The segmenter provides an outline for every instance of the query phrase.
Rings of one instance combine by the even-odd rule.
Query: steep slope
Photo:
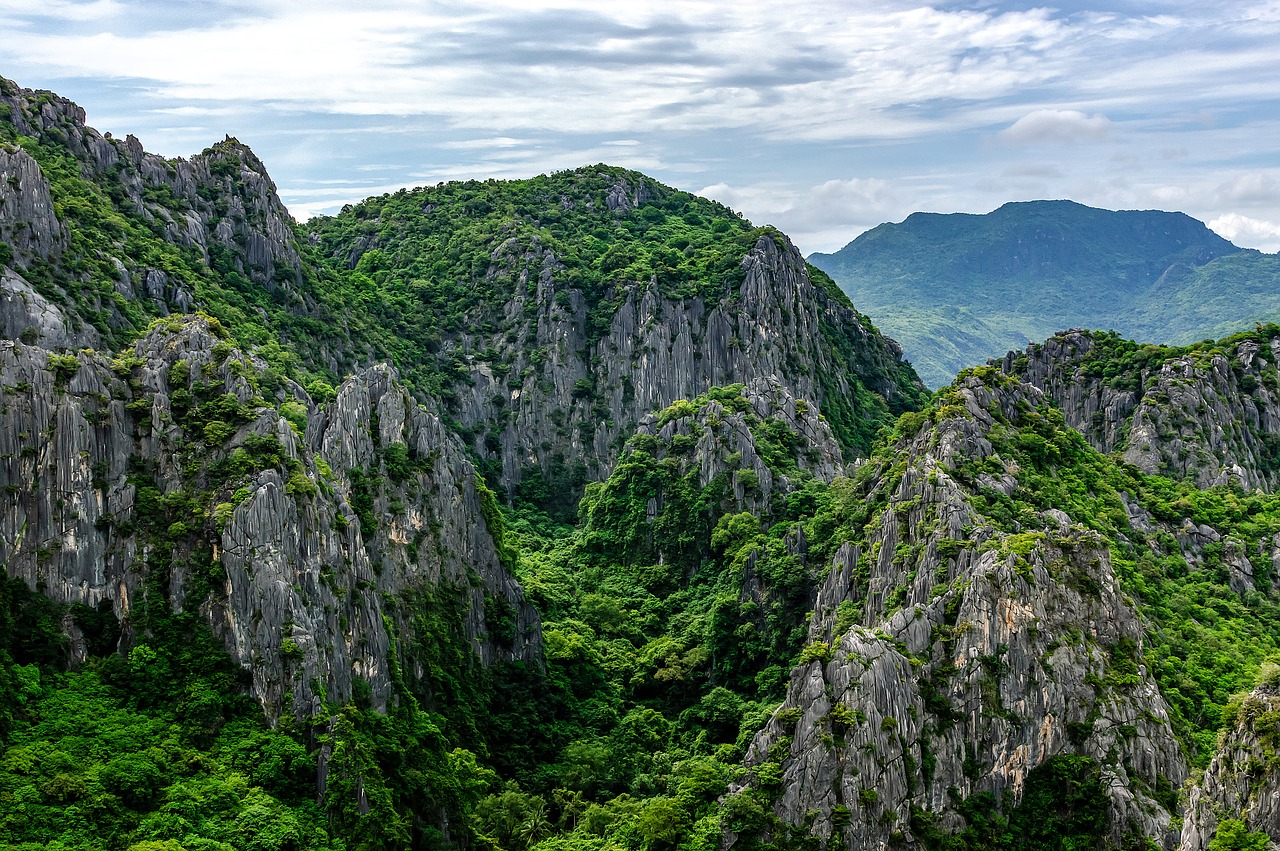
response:
[[[8,338],[23,336],[49,346],[86,345],[110,349],[146,328],[151,317],[188,312],[197,304],[214,309],[225,323],[258,343],[272,339],[261,320],[266,307],[310,317],[316,304],[303,295],[303,266],[296,247],[292,222],[262,164],[247,147],[230,138],[189,159],[167,159],[144,152],[137,138],[111,139],[86,126],[84,109],[51,93],[31,91],[0,77],[0,168],[7,177],[0,189],[0,263],[7,268],[1,320]]]
[[[720,817],[717,804],[752,734],[780,698],[792,660],[803,645],[820,554],[809,553],[807,518],[840,467],[840,447],[815,409],[772,383],[716,388],[644,419],[607,481],[587,488],[579,528],[554,530],[537,515],[527,514],[513,522],[522,549],[521,579],[546,619],[547,689],[529,697],[522,710],[539,721],[541,762],[518,774],[519,784],[482,800],[476,808],[477,830],[504,848],[521,847],[520,825],[539,811],[559,811],[563,841],[576,848],[679,844],[709,849],[719,845]]]
[[[1177,846],[1178,790],[1193,764],[1204,764],[1214,751],[1224,706],[1275,646],[1277,525],[1270,497],[1236,507],[1236,497],[1147,478],[1092,451],[1038,390],[985,369],[963,375],[928,414],[903,417],[896,440],[860,469],[829,524],[837,551],[817,598],[808,646],[792,676],[787,700],[755,740],[746,761],[751,771],[726,803],[726,827],[741,847],[756,847],[759,837],[818,836],[839,848],[887,848],[905,839],[930,848],[1057,847],[1063,836],[1117,845],[1146,836],[1167,849]],[[1225,618],[1208,627],[1213,607]]]
[[[24,700],[0,727],[0,744],[7,749],[41,737],[67,756],[45,768],[42,759],[0,777],[6,795],[27,794],[25,806],[0,808],[0,817],[16,841],[46,842],[68,830],[92,845],[124,848],[166,786],[181,796],[194,766],[218,767],[219,797],[188,808],[187,835],[250,844],[260,828],[240,824],[246,813],[270,811],[283,824],[275,833],[307,847],[331,847],[318,825],[380,845],[436,835],[462,812],[450,747],[500,748],[501,731],[475,728],[476,711],[503,716],[495,682],[516,680],[543,665],[539,618],[506,566],[515,563],[495,503],[453,434],[413,401],[388,367],[373,367],[348,379],[325,406],[229,341],[219,322],[205,317],[169,317],[113,358],[90,351],[63,355],[16,341],[0,341],[0,479],[0,559],[5,565],[0,621],[17,620],[16,630],[0,629],[0,681],[26,683]],[[68,722],[128,737],[115,780],[83,737],[67,739]],[[78,827],[62,823],[68,802],[92,797],[100,812]],[[227,748],[268,750],[275,756],[229,758]],[[169,757],[149,752],[158,730],[168,736]],[[71,783],[65,792],[27,793],[57,783]],[[390,754],[434,767],[411,771]],[[260,761],[260,768],[235,771],[238,760]],[[257,730],[265,718],[280,732]],[[211,821],[197,830],[194,812]]]
[[[848,848],[888,848],[894,835],[910,834],[927,844],[941,825],[963,824],[964,804],[983,794],[992,806],[1006,793],[1018,801],[1049,765],[1071,773],[1089,765],[1114,796],[1107,806],[1112,841],[1130,829],[1160,839],[1168,830],[1169,812],[1138,789],[1177,789],[1187,772],[1156,684],[1135,665],[1142,637],[1139,616],[1121,594],[1105,540],[1056,509],[1026,516],[1019,531],[1001,529],[972,500],[978,487],[1009,495],[1018,488],[1017,467],[994,447],[992,430],[1025,423],[1042,400],[1032,388],[991,386],[971,377],[958,383],[934,427],[903,437],[865,479],[866,530],[840,550],[819,596],[805,661],[793,672],[788,700],[752,746],[748,762],[758,783],[782,783],[774,811],[786,824],[801,825]]]
[[[1239,249],[1195,220],[1177,212],[1100,210],[1065,201],[1009,203],[986,215],[917,213],[898,224],[885,224],[867,232],[833,255],[815,254],[809,260],[832,276],[857,304],[904,345],[907,354],[930,386],[945,384],[960,369],[1072,326],[1115,329],[1125,336],[1167,343],[1187,343],[1275,317],[1280,308],[1274,285],[1280,262],[1276,257]]]
[[[601,165],[515,183],[456,183],[384,196],[295,230],[252,153],[230,140],[188,161],[166,161],[92,132],[69,102],[5,84],[3,233],[0,376],[0,691],[0,835],[18,844],[113,848],[492,848],[501,851],[888,848],[1188,847],[1267,841],[1274,785],[1270,658],[1280,652],[1280,505],[1274,495],[1195,483],[1255,473],[1266,487],[1275,357],[1268,328],[1215,346],[1149,350],[1095,334],[1007,365],[1045,385],[1044,392],[989,367],[966,372],[922,414],[923,390],[897,351],[783,236],[633,173]],[[1155,476],[1099,453],[1049,402],[1072,399],[1099,446],[1123,441],[1125,417],[1162,393],[1179,402],[1158,423],[1196,416],[1199,427],[1152,451]],[[1176,790],[1205,768],[1185,802]]]
[[[5,248],[3,319],[13,342],[12,391],[23,403],[10,408],[5,440],[13,460],[31,456],[30,435],[52,436],[67,387],[93,395],[67,409],[65,427],[80,443],[41,450],[42,477],[21,466],[11,469],[12,502],[32,509],[10,515],[8,571],[66,603],[110,603],[122,617],[141,586],[118,580],[147,548],[110,535],[113,511],[132,533],[130,475],[158,493],[159,523],[172,512],[161,496],[197,492],[196,517],[170,517],[174,531],[203,538],[226,524],[234,537],[217,541],[214,560],[244,575],[225,606],[207,617],[242,664],[265,662],[254,689],[271,717],[288,709],[305,716],[318,692],[344,700],[353,689],[351,668],[369,673],[376,706],[385,705],[391,682],[377,604],[356,613],[352,596],[263,603],[260,598],[298,569],[347,568],[347,584],[369,586],[368,569],[398,577],[395,591],[480,574],[459,611],[467,638],[482,637],[489,598],[516,607],[512,657],[536,663],[536,628],[492,553],[503,554],[498,515],[447,434],[461,430],[483,470],[513,492],[525,472],[523,497],[569,514],[584,483],[606,475],[626,437],[647,413],[739,378],[770,385],[827,418],[847,455],[868,449],[875,430],[923,399],[923,389],[895,351],[819,272],[814,279],[785,236],[753,228],[722,207],[621,170],[598,167],[512,184],[455,184],[375,199],[315,227],[301,243],[259,160],[232,139],[186,161],[146,155],[136,139],[110,140],[85,125],[83,110],[66,100],[3,81],[0,123],[7,174],[0,226]],[[284,478],[262,496],[271,504],[244,517],[217,480],[275,467]],[[291,629],[315,627],[317,656],[294,640],[305,660],[298,689],[287,686],[278,644]],[[337,392],[325,379],[383,355],[401,361],[414,402],[378,366],[367,366]],[[328,655],[335,635],[357,621],[368,634],[346,637],[371,655],[359,662]],[[83,488],[85,463],[104,468],[90,479],[122,491],[113,506]],[[199,309],[209,318],[147,328],[151,316]],[[259,456],[236,454],[246,426],[258,417]],[[198,388],[166,383],[171,367],[187,379],[207,366],[211,376]],[[279,406],[314,445],[293,439],[271,412]],[[444,395],[444,418],[418,408],[436,391]],[[349,508],[360,513],[359,547],[343,527]],[[338,502],[296,503],[321,484]],[[398,445],[417,446],[427,462],[404,456],[382,457]],[[434,491],[411,485],[439,462]],[[41,486],[51,475],[67,479],[60,497]],[[179,571],[173,605],[181,606],[187,577]],[[329,270],[317,258],[318,249],[344,260]],[[269,567],[272,578],[257,589],[254,572]],[[482,660],[501,657],[480,644]],[[89,345],[78,356],[58,350]]]
[[[583,795],[632,789],[667,806],[653,779],[674,777],[671,757],[640,758],[634,744],[660,734],[704,772],[711,738],[733,751],[783,682],[813,595],[799,532],[765,524],[796,518],[849,459],[869,451],[875,431],[927,395],[898,350],[780,235],[634,173],[601,166],[510,184],[455,184],[375,199],[303,232],[292,223],[253,152],[231,139],[187,160],[167,160],[94,132],[70,101],[0,81],[1,208],[0,489],[0,686],[21,697],[0,711],[0,824],[18,842],[70,841],[122,849],[152,840],[194,847],[425,847],[482,845],[505,821],[488,811],[517,778],[550,802],[553,779]],[[630,756],[609,783],[582,779],[599,740]],[[718,761],[694,808],[710,819],[728,767]],[[533,505],[573,518],[584,490],[581,533],[568,534]],[[614,551],[612,530],[635,523],[632,552]],[[546,633],[515,575],[554,621]],[[119,746],[109,762],[95,743],[99,735]],[[504,511],[485,477],[517,503]]]
[[[850,456],[866,454],[876,430],[924,399],[917,380],[894,343],[881,336],[824,275],[811,272],[785,236],[751,226],[720,205],[660,185],[639,174],[603,165],[523,181],[447,184],[370,199],[337,217],[308,222],[309,239],[338,275],[349,274],[349,301],[364,300],[397,336],[406,375],[440,397],[494,477],[512,492],[548,489],[575,498],[585,482],[603,478],[642,416],[717,386],[769,378],[821,409]]]
[[[218,318],[239,343],[257,348],[273,368],[323,397],[346,375],[377,362],[394,363],[418,402],[441,402],[447,423],[464,436],[487,478],[513,497],[520,482],[567,518],[585,483],[603,478],[642,416],[712,387],[773,377],[826,414],[850,459],[867,453],[876,430],[923,401],[923,389],[895,343],[881,336],[824,275],[811,272],[785,235],[752,226],[719,204],[665,187],[635,172],[600,165],[524,181],[451,183],[383,196],[296,229],[263,166],[248,149],[231,138],[186,161],[145,154],[136,139],[109,140],[84,124],[84,111],[68,100],[1,81],[0,140],[7,179],[0,214],[0,259],[7,268],[0,317],[5,334],[54,347],[86,345],[109,350],[140,332],[154,316],[200,309]]]
[[[1100,452],[1120,452],[1126,461],[1151,474],[1190,479],[1202,487],[1234,482],[1245,488],[1275,490],[1280,469],[1280,387],[1275,366],[1280,357],[1280,328],[1270,324],[1215,342],[1208,341],[1185,347],[1141,345],[1110,334],[1072,330],[1004,356],[1001,369],[1044,390],[1064,415],[1068,424],[1081,431]]]
[[[325,698],[345,703],[363,679],[373,705],[384,709],[391,697],[390,635],[384,617],[386,602],[423,589],[461,588],[466,616],[458,626],[477,646],[478,662],[520,658],[536,665],[540,657],[537,618],[503,565],[484,515],[485,492],[456,439],[432,416],[413,405],[388,368],[374,368],[350,379],[323,410],[294,382],[265,383],[266,364],[230,346],[216,321],[167,319],[114,361],[91,353],[60,355],[16,342],[0,342],[0,376],[3,380],[3,527],[0,557],[9,573],[61,603],[111,611],[124,626],[123,648],[146,644],[148,610],[196,611],[252,679],[251,692],[269,714],[314,715]],[[513,613],[508,635],[494,640],[485,614],[499,597]],[[403,612],[397,630],[412,632],[411,612]],[[83,661],[72,629],[71,664]]]
[[[1266,849],[1273,846],[1280,833],[1280,767],[1276,763],[1277,737],[1280,733],[1280,696],[1277,692],[1276,668],[1267,666],[1259,687],[1244,695],[1229,710],[1228,726],[1218,753],[1199,782],[1191,788],[1178,851],[1198,851],[1209,848],[1218,836],[1226,847]]]

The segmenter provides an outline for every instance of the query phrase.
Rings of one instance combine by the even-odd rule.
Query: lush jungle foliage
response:
[[[803,449],[781,422],[757,417],[735,387],[663,411],[658,420],[673,425],[668,437],[639,435],[607,482],[588,489],[577,526],[559,526],[528,506],[507,512],[505,537],[518,552],[519,577],[545,617],[546,672],[500,665],[477,674],[453,625],[463,615],[447,593],[398,601],[418,612],[417,642],[401,649],[405,657],[428,666],[424,688],[397,680],[400,706],[382,717],[356,704],[331,708],[308,723],[266,728],[225,656],[197,618],[151,607],[130,624],[140,637],[126,657],[113,653],[119,627],[107,612],[61,611],[16,581],[3,585],[4,684],[15,697],[3,715],[4,757],[0,765],[0,815],[16,841],[58,848],[354,848],[463,846],[506,849],[711,849],[725,827],[745,831],[742,848],[760,831],[772,833],[771,848],[808,848],[813,840],[773,820],[768,786],[723,799],[753,734],[776,707],[803,645],[813,584],[834,547],[877,509],[860,501],[865,482],[844,480],[827,487],[800,472]],[[997,456],[1018,465],[1019,486],[1010,497],[980,486],[983,463],[957,470],[984,514],[1005,531],[1035,529],[1045,508],[1057,507],[1109,537],[1120,578],[1150,621],[1144,657],[1176,712],[1177,731],[1201,763],[1230,715],[1232,695],[1248,688],[1280,632],[1275,601],[1264,592],[1232,593],[1220,549],[1189,565],[1174,542],[1135,530],[1123,505],[1125,494],[1160,520],[1210,524],[1248,553],[1280,530],[1277,498],[1222,489],[1207,491],[1142,474],[1095,452],[1050,409],[1026,410],[991,431]],[[970,823],[963,834],[949,835],[927,811],[913,814],[912,829],[929,848],[1085,848],[1106,824],[1096,763],[1065,757],[1038,771],[1019,805],[979,796],[957,804]],[[733,494],[746,470],[699,484],[698,465],[688,465],[696,441],[730,415],[743,415],[773,473],[790,476],[795,489],[756,514],[735,511]],[[927,412],[903,417],[865,471],[892,459],[891,443],[959,410],[949,391]],[[64,613],[84,629],[93,658],[78,671],[65,671]],[[320,748],[333,753],[324,795],[314,792]],[[1269,564],[1255,558],[1255,582],[1269,584]],[[798,530],[810,544],[801,555],[787,542]],[[756,594],[743,594],[748,571],[759,585]],[[979,370],[985,382],[1007,381],[992,370]],[[360,789],[373,815],[359,811]]]
[[[278,467],[296,488],[314,487],[269,440],[224,459],[210,452],[291,376],[322,402],[349,366],[391,359],[422,397],[449,397],[475,357],[500,370],[536,319],[537,288],[551,282],[557,309],[585,311],[587,340],[598,340],[626,289],[653,281],[668,298],[733,298],[743,253],[765,234],[718,204],[660,186],[634,173],[601,165],[522,181],[454,183],[385,195],[299,229],[300,268],[251,270],[216,245],[207,258],[172,241],[166,224],[193,204],[156,188],[132,199],[128,164],[93,181],[57,137],[25,138],[0,114],[0,145],[19,147],[40,163],[71,241],[60,264],[33,263],[24,272],[40,292],[98,330],[113,351],[147,328],[160,306],[122,295],[123,275],[111,258],[124,252],[134,272],[153,268],[190,293],[227,334],[271,363],[246,404],[189,381],[175,383],[173,416],[183,435],[183,459],[207,486],[197,493],[164,490],[148,469],[133,470],[150,585],[123,625],[105,610],[56,606],[22,583],[0,579],[0,841],[16,848],[176,851],[477,848],[498,851],[711,851],[727,829],[742,833],[735,848],[814,849],[817,841],[772,816],[778,775],[727,798],[752,737],[778,706],[804,645],[815,585],[839,544],[858,538],[879,507],[866,502],[872,470],[893,465],[893,442],[960,411],[954,391],[943,391],[929,410],[901,417],[857,475],[826,485],[805,474],[807,446],[779,420],[757,416],[737,387],[716,389],[658,414],[671,436],[636,435],[607,481],[587,487],[573,524],[548,517],[532,484],[485,518],[544,621],[545,669],[504,663],[484,668],[461,635],[462,596],[448,586],[387,601],[411,615],[413,638],[395,637],[395,699],[386,715],[371,711],[368,694],[271,728],[196,606],[218,578],[210,550],[181,519],[231,507],[247,474]],[[1280,624],[1267,545],[1280,530],[1280,498],[1153,478],[1095,452],[1051,410],[1027,410],[996,425],[991,439],[1002,462],[1018,464],[1018,486],[1010,496],[981,484],[996,462],[975,462],[957,472],[981,512],[1004,531],[1036,531],[1045,508],[1059,508],[1111,540],[1114,565],[1149,624],[1142,660],[1158,679],[1192,759],[1203,765],[1262,662],[1279,651]],[[926,848],[1090,848],[1105,825],[1098,765],[1066,755],[1032,773],[1021,803],[980,795],[956,803],[968,825],[953,836],[929,812],[913,812],[910,826]],[[697,444],[729,421],[746,429],[769,472],[790,482],[764,500],[757,471],[730,457],[704,482]],[[230,140],[204,152],[218,185],[205,188],[194,207],[217,223],[244,192],[248,150]],[[866,451],[887,407],[871,420],[857,418],[872,403],[832,396],[823,412],[846,450]],[[1223,536],[1188,563],[1173,534],[1145,532],[1126,510],[1126,498],[1160,522],[1210,525]],[[1146,349],[1112,338],[1096,367],[1121,380],[1149,357]],[[164,604],[175,564],[198,578],[182,614]],[[1213,851],[1257,847],[1259,837],[1227,818]],[[1254,591],[1232,592],[1231,559],[1242,552],[1252,566]],[[854,369],[853,342],[827,330],[837,362]],[[512,617],[495,599],[484,619],[498,638]],[[380,520],[356,486],[352,508],[371,530]],[[86,660],[71,667],[67,625],[83,634]],[[289,398],[279,412],[302,431],[306,408]],[[60,354],[51,367],[74,376],[75,356]],[[889,377],[912,401],[909,369]],[[813,274],[829,298],[842,298],[825,274]],[[385,468],[392,477],[409,459],[387,455]],[[0,263],[14,260],[13,248],[0,242]]]

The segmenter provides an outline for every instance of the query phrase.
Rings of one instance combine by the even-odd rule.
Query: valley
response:
[[[258,156],[231,137],[187,159],[167,159],[91,129],[77,104],[0,80],[0,690],[0,841],[15,849],[490,849],[494,851],[796,849],[1259,849],[1280,841],[1275,805],[1280,698],[1280,330],[1267,300],[1220,296],[1259,315],[1212,314],[1213,337],[1157,346],[1148,334],[1031,325],[1034,343],[1002,326],[1003,351],[957,345],[920,373],[884,328],[880,313],[822,257],[809,264],[785,234],[631,170],[600,164],[520,180],[451,182],[377,195],[332,215],[294,222]],[[1134,292],[1165,286],[1164,305],[1181,304],[1216,274],[1268,291],[1267,255],[1241,251],[1183,215],[1150,257],[1128,258]],[[920,309],[969,315],[912,293]]]

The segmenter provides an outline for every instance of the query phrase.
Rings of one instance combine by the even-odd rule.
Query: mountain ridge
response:
[[[947,382],[959,369],[1048,337],[1066,327],[1092,327],[1115,330],[1127,337],[1165,343],[1184,343],[1225,334],[1256,321],[1269,321],[1280,309],[1273,285],[1280,267],[1277,257],[1239,248],[1186,214],[1147,210],[1109,211],[1067,201],[1010,202],[987,214],[914,213],[901,223],[879,225],[832,254],[812,254],[809,261],[826,271],[896,339],[934,387]]]
[[[76,105],[1,81],[0,155],[14,171],[0,215],[4,289],[0,317],[0,689],[14,698],[0,702],[0,833],[21,849],[105,847],[117,851],[448,849],[495,851],[805,851],[840,848],[1042,851],[1104,845],[1172,849],[1272,841],[1275,827],[1240,789],[1274,789],[1271,658],[1280,658],[1280,509],[1273,494],[1271,407],[1280,396],[1271,331],[1173,352],[1091,335],[1093,358],[1054,343],[1009,364],[968,369],[931,398],[892,342],[780,233],[628,170],[596,165],[517,182],[473,181],[388,193],[316,222],[291,223],[260,160],[230,137],[189,160],[169,161],[90,130]],[[1153,455],[1181,462],[1145,470],[1099,451],[1073,422],[1095,423],[1088,398],[1107,397],[1101,439],[1127,428],[1129,403],[1152,406]]]

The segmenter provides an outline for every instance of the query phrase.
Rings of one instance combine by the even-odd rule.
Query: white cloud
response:
[[[1207,222],[1208,226],[1218,234],[1243,247],[1250,247],[1271,253],[1280,252],[1280,224],[1260,220],[1233,213],[1228,213]]]
[[[1231,88],[1273,92],[1280,82],[1272,55],[1278,28],[1264,7],[1232,7],[1241,32],[1213,52],[1202,45],[1219,24],[1178,5],[1131,15],[1055,12],[1049,9],[934,8],[903,0],[884,3],[795,0],[782,15],[774,2],[743,0],[728,7],[712,0],[604,4],[591,0],[522,0],[407,3],[369,0],[358,9],[338,0],[211,3],[195,24],[148,24],[145,7],[118,0],[84,3],[0,0],[0,8],[35,16],[37,8],[114,10],[111,27],[70,32],[29,32],[5,45],[14,63],[55,75],[146,81],[145,99],[180,103],[253,102],[348,116],[439,116],[445,125],[503,137],[522,131],[643,134],[726,130],[775,142],[900,140],[1015,121],[1002,136],[1008,142],[1104,137],[1111,124],[1097,104],[1141,101],[1179,75],[1182,94],[1221,104]],[[1039,104],[1071,100],[1082,112]]]
[[[102,19],[121,12],[123,7],[115,0],[94,0],[90,2],[75,2],[75,0],[0,0],[0,15],[19,17],[45,17],[68,21],[86,21]]]
[[[1274,173],[1252,171],[1235,176],[1217,189],[1222,202],[1233,204],[1255,205],[1259,204],[1270,205],[1280,203],[1280,181]]]
[[[1037,109],[1018,119],[1013,125],[1000,132],[1000,138],[1011,144],[1067,143],[1105,139],[1111,134],[1112,122],[1103,114],[1088,115],[1077,110]]]
[[[439,147],[446,149],[472,150],[479,149],[502,149],[519,147],[530,144],[525,140],[506,136],[477,139],[473,139],[450,141],[440,143]]]
[[[720,127],[754,128],[774,138],[888,138],[905,136],[938,124],[925,105],[945,98],[963,102],[1010,95],[1047,78],[1042,53],[1061,41],[1067,28],[1043,10],[1002,12],[800,2],[784,16],[769,2],[743,2],[727,13],[722,4],[702,1],[672,6],[663,3],[581,4],[575,9],[519,2],[497,10],[490,4],[413,7],[375,2],[356,10],[340,4],[269,4],[250,16],[231,10],[218,26],[129,32],[119,28],[93,33],[36,33],[8,46],[19,61],[64,76],[79,74],[155,81],[150,96],[180,101],[257,100],[345,114],[445,115],[452,126],[504,131],[515,129],[569,129],[584,132],[697,131]]]
[[[1013,0],[925,5],[916,0],[794,0],[784,9],[766,0],[642,0],[608,4],[593,0],[366,0],[357,8],[347,0],[190,0],[0,0],[0,30],[18,33],[5,41],[5,76],[77,97],[104,131],[132,132],[165,154],[188,154],[231,132],[255,147],[281,185],[330,193],[288,196],[299,209],[332,209],[388,186],[461,177],[519,177],[603,160],[645,170],[688,188],[700,187],[759,222],[771,222],[792,234],[806,251],[836,249],[862,230],[920,209],[986,211],[1011,198],[1070,197],[1099,207],[1168,207],[1215,220],[1233,212],[1260,222],[1280,221],[1280,156],[1277,152],[1280,18],[1275,0],[1231,0],[1209,5],[1180,0],[1133,0],[1108,13],[1014,6]],[[376,171],[377,186],[360,183],[362,163],[398,163]]]
[[[704,187],[696,193],[720,201],[758,224],[772,224],[787,233],[805,254],[838,249],[849,242],[861,232],[885,221],[900,217],[911,211],[893,183],[883,179],[854,178],[843,180],[830,180],[814,186],[797,188],[775,183],[734,186],[723,183]]]
[[[225,116],[234,114],[234,110],[230,106],[216,107],[186,105],[188,106],[162,107],[151,110],[153,114],[196,117]]]

